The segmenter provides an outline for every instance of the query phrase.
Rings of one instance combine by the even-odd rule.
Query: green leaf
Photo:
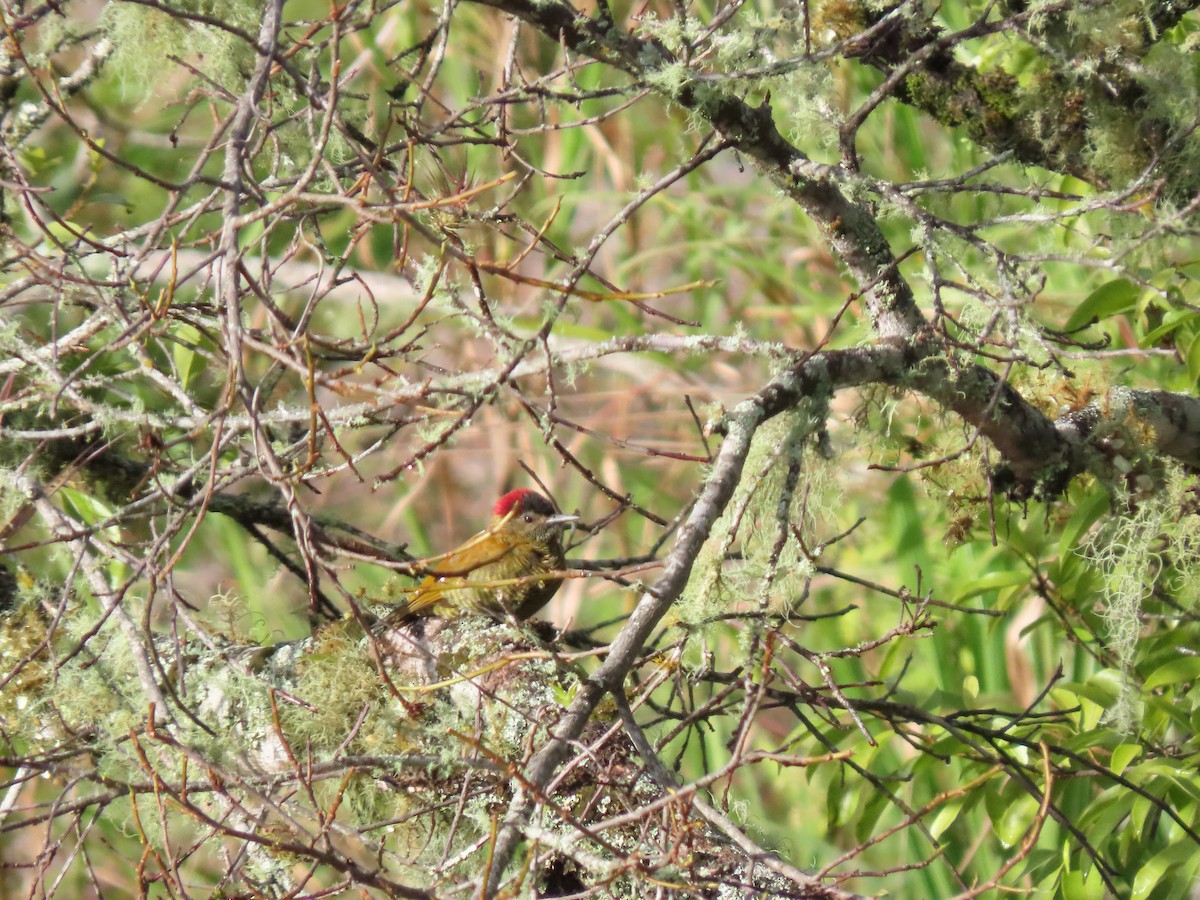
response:
[[[1112,316],[1132,310],[1139,293],[1139,288],[1127,279],[1119,278],[1102,285],[1095,290],[1077,307],[1068,320],[1064,330],[1070,332]]]
[[[1091,730],[1096,728],[1111,704],[1098,704],[1084,696],[1080,696],[1080,729],[1085,730]]]
[[[1077,500],[1074,512],[1063,529],[1059,545],[1060,555],[1067,555],[1077,544],[1081,538],[1098,518],[1108,511],[1110,503],[1110,493],[1099,483],[1093,483],[1084,498]]]
[[[1161,324],[1139,339],[1139,346],[1145,348],[1155,346],[1165,337],[1178,329],[1186,323],[1194,322],[1197,317],[1195,313],[1186,309],[1180,310],[1170,310],[1164,316]]]
[[[960,798],[943,805],[929,825],[931,836],[937,838],[956,821],[962,809],[964,801]]]
[[[830,784],[826,796],[826,830],[831,831],[838,827],[840,820],[841,803],[845,793],[844,784],[841,779],[834,778]]]
[[[65,510],[87,525],[94,526],[111,519],[116,515],[116,510],[99,497],[67,486],[59,487],[58,494]],[[106,567],[115,583],[126,575],[126,566],[119,558],[111,557],[108,561]],[[101,530],[110,541],[118,542],[121,536],[120,525],[110,524]]]
[[[1200,676],[1200,657],[1194,656],[1181,656],[1159,667],[1146,678],[1144,686],[1147,691],[1166,685],[1194,681]]]
[[[1028,571],[1012,571],[992,572],[967,583],[961,592],[955,595],[954,603],[961,603],[971,598],[996,589],[1028,584],[1031,577]]]
[[[1138,744],[1124,743],[1115,748],[1110,759],[1110,768],[1114,773],[1119,774],[1123,772],[1130,762],[1140,756],[1143,748]]]
[[[1192,340],[1188,347],[1185,359],[1187,366],[1189,377],[1193,383],[1200,379],[1200,334],[1197,334]]]
[[[98,192],[93,194],[88,195],[88,202],[95,204],[109,204],[122,206],[128,211],[132,211],[134,207],[132,203],[126,198],[123,195],[111,192]]]
[[[963,690],[964,696],[971,705],[975,704],[980,692],[980,685],[978,677],[974,675],[966,675],[963,679]]]
[[[184,389],[188,389],[193,379],[207,367],[207,359],[192,348],[200,339],[199,331],[189,324],[185,324],[176,333],[177,340],[172,346],[172,354],[179,380]]]
[[[1061,896],[1066,900],[1100,900],[1104,895],[1104,882],[1093,870],[1086,875],[1082,871],[1076,870],[1065,873],[1061,882]]]
[[[1091,674],[1085,682],[1063,682],[1056,686],[1053,693],[1061,689],[1082,698],[1086,698],[1103,707],[1111,706],[1116,700],[1122,689],[1122,677],[1120,673],[1111,669],[1104,669]]]
[[[1033,798],[1026,795],[1015,799],[1008,807],[999,821],[995,823],[997,837],[1001,840],[1006,847],[1014,847],[1022,840],[1032,825],[1038,809],[1038,802]]]
[[[1107,835],[1115,832],[1121,822],[1129,816],[1134,795],[1123,787],[1114,787],[1106,790],[1076,819],[1076,823],[1084,832],[1097,835]]]
[[[872,792],[861,813],[855,829],[857,841],[864,842],[872,835],[879,818],[890,805],[890,798],[882,792]]]
[[[1134,879],[1130,896],[1132,900],[1148,897],[1154,889],[1169,872],[1175,878],[1186,877],[1183,872],[1178,871],[1180,867],[1195,868],[1197,849],[1190,841],[1182,841],[1166,848],[1155,856],[1140,869]]]
[[[70,487],[64,486],[59,489],[59,494],[63,501],[67,511],[86,524],[93,525],[111,518],[115,513],[115,509],[96,496]]]

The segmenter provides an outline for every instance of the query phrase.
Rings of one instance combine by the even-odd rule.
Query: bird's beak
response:
[[[577,515],[557,514],[546,519],[544,525],[565,525],[574,523],[579,521],[580,517]]]

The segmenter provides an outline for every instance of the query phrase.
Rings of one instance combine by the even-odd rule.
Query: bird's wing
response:
[[[498,539],[493,532],[485,530],[479,533],[457,548],[444,554],[420,560],[416,564],[430,573],[420,583],[409,590],[406,598],[393,615],[406,617],[427,611],[439,604],[448,593],[455,590],[479,586],[489,580],[486,569],[512,553],[521,551],[514,544]]]
[[[452,551],[419,561],[415,565],[426,570],[433,576],[443,578],[455,576],[463,578],[467,578],[478,569],[496,562],[505,557],[513,550],[513,544],[499,537],[490,530],[480,532]]]

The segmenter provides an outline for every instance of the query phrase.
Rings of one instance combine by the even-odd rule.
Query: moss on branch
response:
[[[1186,48],[1161,39],[1195,3],[1128,4],[1062,4],[1048,12],[1025,10],[1025,4],[1007,3],[1009,17],[978,23],[954,35],[927,16],[897,14],[898,4],[879,5],[861,0],[842,0],[826,6],[818,20],[832,28],[850,49],[846,54],[888,75],[903,73],[893,90],[894,98],[926,113],[948,127],[962,128],[974,142],[997,153],[1011,152],[1018,161],[1074,176],[1095,186],[1121,188],[1156,162],[1174,176],[1164,190],[1167,197],[1191,199],[1197,188],[1194,160],[1199,152],[1192,131],[1195,104],[1151,102],[1166,82],[1174,87],[1165,93],[1195,92],[1194,78],[1181,77],[1190,66]],[[989,54],[993,61],[986,66],[957,58],[954,49],[980,37],[997,43],[999,33],[1024,35],[1019,50]],[[1087,16],[1088,28],[1072,22]]]

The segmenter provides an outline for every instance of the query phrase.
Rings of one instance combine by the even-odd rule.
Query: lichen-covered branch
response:
[[[1175,173],[1165,192],[1177,199],[1189,199],[1196,189],[1193,177],[1181,163],[1193,155],[1185,140],[1195,123],[1160,105],[1148,103],[1148,83],[1167,75],[1172,64],[1159,59],[1150,67],[1144,61],[1152,48],[1161,47],[1160,57],[1181,53],[1178,49],[1162,47],[1162,34],[1198,5],[1194,2],[1164,3],[1063,2],[1047,4],[1006,3],[1007,11],[953,33],[938,24],[915,3],[881,5],[853,0],[836,5],[836,13],[824,20],[850,48],[846,54],[887,74],[889,95],[928,114],[947,127],[961,128],[976,143],[997,153],[1010,152],[1021,162],[1074,176],[1093,185],[1119,187],[1155,164]],[[955,50],[984,35],[1005,32],[1021,35],[1036,61],[1019,71],[964,62]],[[1087,17],[1087,34],[1065,23]],[[864,118],[868,109],[852,115],[851,122]]]
[[[8,669],[23,655],[42,668],[12,686],[20,697],[0,704],[8,726],[35,746],[31,766],[52,777],[79,755],[91,755],[105,773],[100,790],[81,785],[49,808],[23,809],[12,821],[0,822],[0,834],[125,802],[133,804],[154,854],[169,858],[173,846],[154,832],[190,823],[223,845],[242,850],[235,874],[265,896],[284,896],[304,886],[291,862],[301,860],[393,897],[432,898],[469,885],[485,864],[491,819],[513,792],[529,786],[529,759],[563,711],[562,698],[578,688],[582,673],[533,634],[485,618],[433,619],[368,634],[352,620],[326,626],[309,639],[266,647],[158,636],[158,650],[168,668],[182,673],[172,696],[186,699],[186,707],[168,701],[160,711],[175,726],[126,727],[139,719],[133,670],[124,654],[97,654],[58,664],[56,679],[46,676],[45,611],[0,611],[0,659]],[[603,717],[590,719],[577,738],[588,747],[530,832],[532,860],[514,891],[551,897],[598,889],[634,895],[658,878],[686,878],[688,884],[754,889],[757,896],[829,899],[853,896],[785,866],[772,867],[696,814],[695,788],[669,791],[647,775],[632,741]],[[97,636],[97,646],[114,639],[107,628]]]

